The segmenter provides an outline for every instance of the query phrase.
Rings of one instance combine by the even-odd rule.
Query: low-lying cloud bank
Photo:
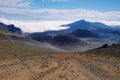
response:
[[[38,21],[32,20],[27,20],[29,21],[25,20],[26,21],[22,20],[24,21],[16,20],[9,20],[2,18],[0,18],[0,22],[2,22],[6,24],[13,24],[18,27],[20,28],[25,32],[41,32],[49,30],[58,30],[68,28],[66,27],[60,27],[60,25],[65,24],[71,23],[73,21],[40,21],[36,20]]]
[[[67,24],[74,22],[75,21],[43,21],[35,20],[37,21],[33,20],[21,20],[23,21],[19,20],[9,20],[4,18],[0,18],[0,22],[2,22],[6,24],[13,24],[18,27],[19,27],[25,32],[41,32],[49,30],[58,30],[68,28],[66,27],[60,27],[60,25]],[[118,21],[119,22],[115,21],[99,21],[102,22],[108,25],[120,25],[120,22]]]

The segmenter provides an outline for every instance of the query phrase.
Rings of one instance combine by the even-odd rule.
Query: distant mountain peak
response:
[[[79,22],[88,22],[86,20],[82,19],[83,20],[79,20]]]
[[[70,24],[76,23],[80,23],[78,24],[83,23],[89,23],[89,22],[83,19],[84,20],[79,20],[72,23]]]
[[[76,30],[79,29],[94,30],[106,28],[112,28],[110,26],[103,24],[105,23],[97,22],[91,22],[84,20],[80,20],[69,24],[67,24],[63,26],[68,26],[70,28],[66,28],[70,31]]]

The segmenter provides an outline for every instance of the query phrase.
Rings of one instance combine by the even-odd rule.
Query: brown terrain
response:
[[[93,54],[89,54],[93,52],[91,51],[86,53],[74,52],[69,53],[65,52],[61,52],[50,50],[48,50],[36,47],[20,44],[13,41],[9,41],[4,39],[0,39],[0,80],[120,80],[120,59],[119,57],[111,56],[106,56],[95,54],[98,51],[92,51],[95,53]],[[120,47],[119,48],[120,50]],[[119,51],[118,52],[119,54]]]

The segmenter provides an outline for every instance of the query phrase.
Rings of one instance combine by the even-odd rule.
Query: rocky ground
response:
[[[9,42],[5,42],[2,40],[0,40],[0,80],[120,80],[120,59],[115,57],[116,58],[110,57],[103,57],[96,55],[92,54],[74,53],[66,53],[54,51],[40,49],[35,47],[26,46],[24,45],[11,43]]]

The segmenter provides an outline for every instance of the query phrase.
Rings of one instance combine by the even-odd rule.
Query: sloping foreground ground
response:
[[[120,44],[111,44],[113,45],[104,46],[94,49],[90,50],[89,49],[86,53],[98,55],[102,56],[111,57],[109,56],[113,57],[117,57],[120,58]]]
[[[120,80],[120,59],[115,57],[116,58],[110,57],[103,57],[92,54],[73,53],[67,53],[59,52],[48,50],[42,49],[35,47],[19,44],[17,44],[13,42],[5,41],[1,39],[0,40],[0,80]]]

